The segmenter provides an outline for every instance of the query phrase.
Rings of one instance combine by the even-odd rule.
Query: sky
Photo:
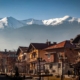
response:
[[[7,17],[11,16],[19,20],[23,20],[25,19],[32,18],[41,20],[55,18],[64,17],[62,16],[68,15],[74,17],[80,18],[80,8],[79,10],[80,6],[80,0],[0,0],[0,18]]]

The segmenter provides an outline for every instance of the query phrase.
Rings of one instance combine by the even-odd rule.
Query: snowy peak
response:
[[[74,22],[75,21],[79,23],[80,22],[80,18],[77,18],[66,15],[67,16],[65,16],[61,18],[54,18],[46,20],[37,20],[32,18],[30,19],[23,20],[23,22],[27,24],[28,25],[36,24],[41,25],[49,25],[56,26],[54,25],[64,24],[66,22],[71,23],[69,22]]]
[[[69,20],[73,18],[71,17],[67,15],[68,16],[65,16],[62,18],[59,19],[65,20]]]
[[[64,19],[64,21],[73,22],[80,22],[80,18],[72,17],[68,16],[69,17],[65,18],[66,16],[62,17],[66,19]]]
[[[72,22],[77,21],[75,22],[80,22],[80,19],[78,18],[67,16],[65,16],[61,18],[55,18],[47,20],[43,20],[44,25],[54,25],[52,26],[61,24],[63,23],[66,22]]]
[[[0,27],[1,29],[8,28],[14,28],[14,29],[22,27],[27,25],[31,25],[35,24],[40,25],[49,25],[53,26],[63,24],[67,23],[65,24],[72,23],[76,23],[74,22],[79,23],[80,23],[80,18],[77,18],[66,15],[67,16],[65,16],[61,18],[54,18],[46,20],[37,20],[32,18],[24,20],[18,20],[12,17],[10,17],[0,18]]]
[[[23,23],[16,19],[12,17],[5,17],[1,19],[0,20],[0,28],[17,28],[27,25]]]

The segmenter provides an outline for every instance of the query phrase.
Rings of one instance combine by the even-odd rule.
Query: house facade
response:
[[[44,67],[46,61],[45,56],[45,52],[47,52],[43,50],[43,49],[48,47],[52,45],[53,44],[47,43],[31,43],[29,46],[28,50],[27,51],[29,58],[30,74],[31,73],[32,74],[36,74],[40,72],[39,70],[41,70],[41,73],[46,72],[42,70],[45,70]]]
[[[15,61],[16,63],[16,57],[15,53],[17,52],[14,51],[10,51],[4,50],[6,51],[0,51],[0,72],[5,73],[11,73],[9,72],[14,71]]]
[[[49,47],[43,50],[46,50],[48,52],[44,55],[46,55],[48,59],[52,59],[50,58],[52,54],[53,56],[53,62],[49,63],[46,63],[45,68],[49,70],[50,73],[54,75],[58,75],[67,74],[68,70],[72,71],[73,69],[74,68],[70,68],[70,64],[75,62],[75,57],[77,54],[75,50],[74,51],[75,45],[71,43],[69,43],[71,42],[67,40],[62,42],[61,42],[55,45]]]
[[[27,71],[27,51],[28,47],[26,47],[20,46],[17,50],[16,54],[17,56],[16,63],[15,64],[18,68],[19,69],[19,73],[26,73]]]
[[[75,51],[76,51],[78,55],[74,57],[76,57],[76,63],[80,62],[80,34],[76,36],[72,41],[73,44],[75,44]]]
[[[7,54],[7,73],[14,72],[16,59],[17,58],[16,53],[16,51],[8,51]]]
[[[5,51],[0,51],[0,73],[3,73],[1,72],[6,73],[7,71],[7,55]]]

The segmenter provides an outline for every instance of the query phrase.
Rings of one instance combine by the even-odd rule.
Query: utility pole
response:
[[[59,56],[59,57],[62,62],[62,71],[61,80],[63,80],[63,67],[65,60],[66,58],[67,60],[67,57],[62,55]],[[65,48],[64,50],[64,55],[65,53]]]
[[[41,80],[41,67],[40,63],[42,60],[42,58],[37,58],[38,62],[39,66],[38,64],[39,76],[39,80]]]
[[[61,80],[63,80],[63,56],[61,60],[62,60],[62,71]]]

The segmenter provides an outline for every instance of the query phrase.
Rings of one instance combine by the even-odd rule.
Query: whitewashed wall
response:
[[[59,68],[58,63],[53,63],[53,65],[51,69],[49,65],[51,64],[45,64],[45,69],[48,69],[50,74],[57,75],[62,75],[62,63],[60,61],[59,65],[60,63],[60,67]],[[73,69],[74,68],[70,68],[68,64],[64,64],[63,69],[63,73],[64,75],[67,74],[67,73],[69,69],[72,73]]]

